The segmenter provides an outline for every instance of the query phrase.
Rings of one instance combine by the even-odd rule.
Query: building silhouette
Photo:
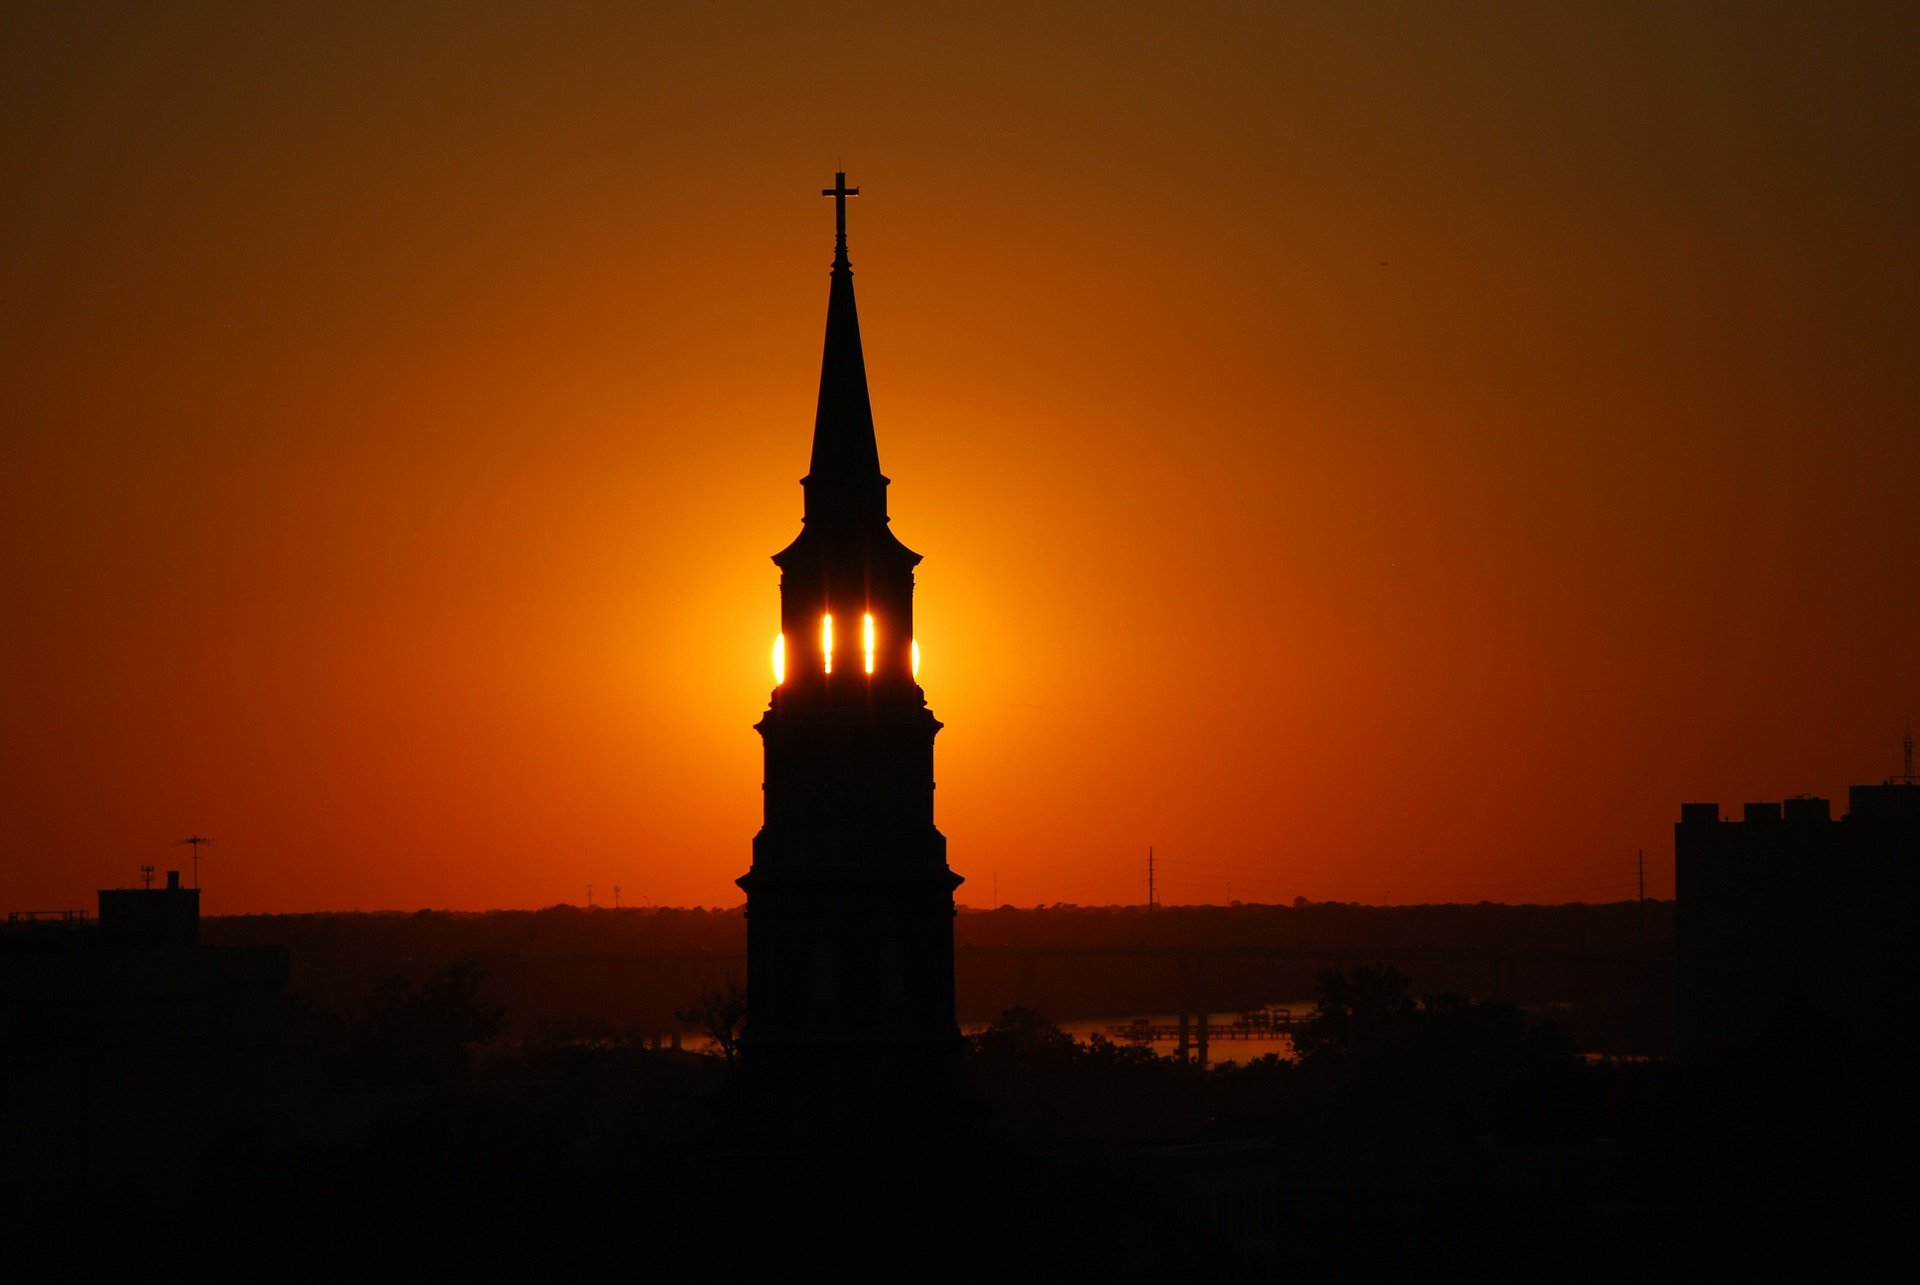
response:
[[[1890,980],[1912,975],[1916,874],[1920,869],[1920,788],[1910,773],[1881,784],[1851,786],[1847,815],[1835,820],[1828,799],[1806,796],[1746,805],[1739,820],[1722,820],[1717,803],[1685,803],[1675,833],[1679,1049],[1684,1057],[1704,1063],[1742,1062],[1752,1068],[1807,1065],[1809,1049],[1829,1065],[1865,1066],[1911,1042],[1909,1002],[1890,987]]]
[[[165,886],[99,890],[97,918],[79,910],[11,912],[0,930],[0,1134],[7,1139],[5,1177],[28,1188],[5,1191],[6,1198],[119,1183],[161,1203],[185,1201],[201,1175],[194,1159],[251,1110],[275,1056],[289,970],[288,952],[278,947],[212,947],[200,943],[200,891],[181,886],[178,871],[168,871]]]
[[[764,812],[749,872],[737,881],[747,896],[749,1006],[740,1048],[746,1072],[761,1083],[803,1079],[816,1072],[923,1083],[956,1067],[962,1046],[954,1013],[953,892],[961,881],[946,865],[946,841],[934,824],[933,742],[940,728],[917,681],[918,653],[913,624],[914,568],[922,559],[891,532],[867,383],[846,236],[846,200],[859,193],[836,174],[836,238],[820,384],[800,535],[772,559],[780,569],[781,618],[770,706],[757,726],[764,748]]]

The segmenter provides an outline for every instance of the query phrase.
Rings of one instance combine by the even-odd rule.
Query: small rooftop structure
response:
[[[181,886],[180,871],[169,870],[163,888],[101,889],[98,894],[100,944],[108,948],[157,949],[193,948],[199,944],[200,890]]]

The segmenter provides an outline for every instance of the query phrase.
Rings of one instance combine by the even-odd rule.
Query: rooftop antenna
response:
[[[614,909],[620,909],[621,885],[613,885]]]
[[[1902,739],[1903,772],[1900,776],[1888,780],[1885,784],[1898,784],[1911,785],[1920,784],[1920,778],[1916,778],[1915,769],[1915,743],[1910,718],[1906,724]]]
[[[152,864],[141,864],[140,869],[144,888],[151,890],[156,867]]]
[[[176,842],[191,846],[193,855],[193,886],[195,890],[199,889],[198,871],[201,845],[213,843],[213,839],[199,835],[195,833]]]
[[[586,903],[589,908],[593,908],[594,885],[590,882],[587,886],[587,892]]]

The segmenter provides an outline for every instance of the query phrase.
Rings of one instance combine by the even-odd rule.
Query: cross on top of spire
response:
[[[846,197],[859,195],[859,189],[846,187],[844,171],[836,172],[836,184],[834,188],[822,190],[821,195],[834,197],[836,201],[836,249],[835,268],[844,268],[848,266],[846,226]]]

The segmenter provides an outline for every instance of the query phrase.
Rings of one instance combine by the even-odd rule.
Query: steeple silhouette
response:
[[[776,686],[758,730],[764,747],[763,825],[754,839],[752,869],[737,882],[747,894],[749,1014],[741,1045],[745,1068],[764,1082],[794,1084],[820,1072],[842,1083],[927,1085],[951,1075],[961,1048],[953,997],[952,892],[961,880],[946,865],[946,841],[934,824],[933,742],[940,728],[918,683],[913,621],[914,568],[921,556],[903,545],[890,530],[846,244],[846,199],[857,194],[840,173],[833,188],[837,231],[819,395],[801,533],[773,559],[780,569],[781,632],[774,649]]]
[[[835,198],[837,234],[810,467],[803,484],[806,500],[804,521],[853,522],[877,517],[884,522],[886,478],[881,475],[847,243],[846,199],[858,194],[858,188],[847,188],[843,171],[836,174],[836,186],[821,193]]]

